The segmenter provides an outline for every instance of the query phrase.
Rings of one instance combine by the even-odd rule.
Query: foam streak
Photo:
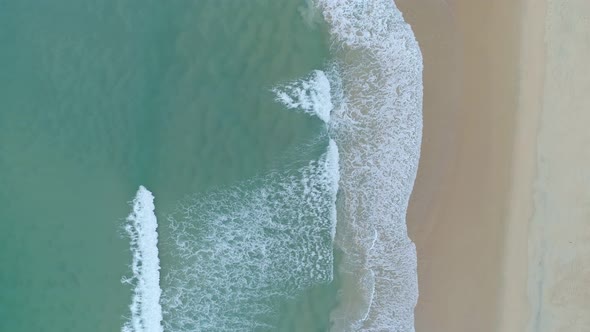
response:
[[[159,284],[160,274],[160,267],[158,253],[158,246],[157,220],[154,212],[155,208],[153,194],[144,187],[140,186],[133,201],[133,210],[126,220],[125,229],[130,238],[130,245],[133,258],[131,266],[133,277],[126,281],[134,285],[132,301],[130,306],[131,318],[122,328],[123,332],[162,332],[162,312],[160,302],[161,289]]]

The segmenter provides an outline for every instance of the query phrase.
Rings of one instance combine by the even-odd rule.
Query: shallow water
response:
[[[153,302],[156,265],[153,257],[160,257],[162,327],[167,331],[315,331],[390,328],[376,323],[399,324],[380,317],[395,316],[414,307],[415,252],[405,233],[405,209],[415,174],[420,135],[421,61],[411,33],[392,4],[378,0],[379,8],[357,1],[345,2],[284,0],[158,2],[154,1],[61,1],[57,4],[10,0],[0,3],[1,82],[0,141],[0,251],[1,271],[0,331],[117,331],[130,321],[129,331],[153,331],[160,322],[149,322],[143,306],[128,307],[152,297],[151,310],[160,310]],[[349,293],[367,294],[357,281],[366,273],[345,275],[355,269],[373,272],[375,290],[388,285],[379,283],[380,272],[398,268],[404,279],[396,283],[408,297],[393,304],[378,302],[380,310],[364,308],[366,323],[338,319]],[[141,184],[153,193],[159,243],[140,240],[142,219],[153,236],[154,218],[147,211],[125,219],[137,201],[149,205],[146,192],[135,194]],[[349,37],[360,27],[379,37],[392,35],[391,53],[368,44],[355,45]],[[380,22],[390,29],[354,23],[342,9],[352,12],[385,13]],[[396,231],[393,240],[384,235],[369,239],[353,230],[363,221],[353,216],[363,215],[367,231],[394,224]],[[359,204],[348,205],[357,185],[376,202],[394,205],[393,211],[375,204],[358,211]],[[361,255],[373,259],[357,261],[358,248],[388,248],[389,243],[400,251],[399,256],[381,256],[365,250]],[[400,197],[376,190],[370,180],[385,183]],[[139,242],[129,242],[123,225],[137,223],[128,233]],[[383,89],[361,89],[366,83],[383,85]],[[394,329],[404,331],[411,329],[405,322]],[[378,167],[373,172],[355,173],[371,166]],[[136,259],[136,280],[129,266]],[[378,301],[386,292],[371,295]],[[383,70],[390,65],[402,71]],[[352,318],[359,313],[343,311]]]

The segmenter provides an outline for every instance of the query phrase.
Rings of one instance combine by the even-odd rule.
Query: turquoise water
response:
[[[405,232],[405,211],[418,160],[421,126],[421,57],[412,34],[392,2],[275,0],[108,1],[67,0],[55,2],[9,0],[0,2],[0,256],[0,331],[117,331],[127,324],[129,331],[167,331],[277,331],[410,330],[417,289],[415,283],[415,251]],[[136,214],[124,221],[134,205]]]

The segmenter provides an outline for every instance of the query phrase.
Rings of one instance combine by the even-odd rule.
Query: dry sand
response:
[[[536,174],[534,185],[534,209],[529,230],[529,261],[528,296],[531,314],[527,330],[537,332],[590,332],[590,131],[588,127],[590,123],[590,0],[547,0],[547,6],[545,42],[546,46],[545,77],[542,96],[542,109],[537,139]]]
[[[420,296],[416,311],[416,332],[555,331],[590,331],[590,130],[586,129],[590,120],[590,0],[396,0],[398,5],[415,32],[424,55],[424,137],[420,167],[408,214],[409,234],[417,244]]]

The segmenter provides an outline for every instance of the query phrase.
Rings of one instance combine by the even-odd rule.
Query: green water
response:
[[[0,331],[119,331],[127,316],[132,291],[119,280],[129,273],[129,243],[122,233],[121,223],[130,210],[129,202],[140,184],[154,192],[162,233],[166,233],[166,214],[185,196],[232,184],[273,169],[298,166],[316,157],[318,153],[297,150],[325,130],[321,121],[304,114],[286,111],[269,91],[275,84],[298,78],[325,65],[328,58],[328,42],[323,24],[309,21],[306,0],[194,0],[190,1],[114,0],[69,0],[55,1],[5,0],[0,2]],[[278,304],[280,331],[326,331],[334,286],[319,286]]]

